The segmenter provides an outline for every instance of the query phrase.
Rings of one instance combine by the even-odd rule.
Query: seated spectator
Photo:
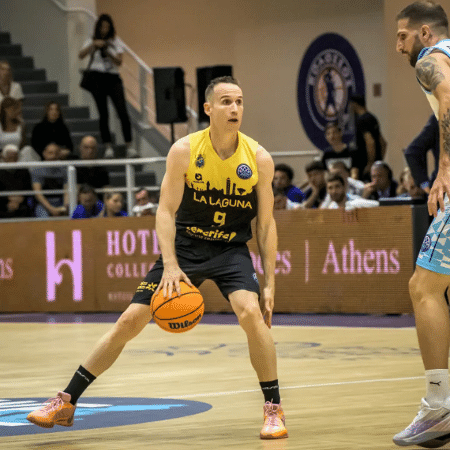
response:
[[[339,161],[343,162],[348,168],[352,178],[358,179],[359,169],[358,155],[356,151],[350,149],[347,144],[342,141],[342,131],[337,122],[329,122],[325,128],[325,137],[330,146],[323,151],[322,162],[328,171],[332,163]]]
[[[40,157],[36,153],[32,147],[25,145],[25,125],[22,116],[22,107],[20,101],[9,97],[7,97],[0,103],[0,149],[9,144],[13,144],[19,148],[19,161],[39,161]]]
[[[336,173],[326,175],[326,180],[327,192],[330,196],[332,201],[331,202],[326,209],[335,209],[342,208],[346,210],[351,210],[357,208],[374,207],[379,206],[379,202],[374,200],[369,200],[361,198],[352,197],[346,193],[346,188],[344,178],[340,175]]]
[[[285,191],[281,189],[274,189],[274,210],[286,209],[289,210],[296,209],[300,207],[301,207],[301,203],[294,202],[288,199],[284,192]]]
[[[350,177],[350,172],[346,165],[343,161],[337,160],[330,164],[329,173],[332,174],[337,173],[344,179],[346,191],[349,197],[354,198],[362,198],[363,191],[365,186],[363,182]],[[330,195],[327,193],[326,197],[319,208],[327,208],[332,201]]]
[[[77,184],[88,184],[96,189],[103,188],[110,183],[108,171],[103,166],[84,166],[80,167],[77,167]],[[80,143],[80,154],[81,160],[97,160],[97,140],[92,136],[84,136]]]
[[[24,97],[21,85],[18,83],[13,81],[13,79],[11,67],[8,61],[2,60],[0,63],[0,104],[5,98],[10,97],[20,101],[21,103]]]
[[[18,194],[9,196],[0,196],[0,218],[25,217],[32,217],[31,202],[29,196]],[[2,168],[0,163],[0,191],[31,191],[31,180],[29,171],[26,169],[10,169]],[[18,149],[16,145],[9,144],[4,147],[1,153],[1,160],[6,163],[14,163],[18,161]]]
[[[410,169],[408,166],[402,172],[399,179],[399,184],[397,190],[397,196],[403,198],[419,199],[420,198],[425,199],[426,195],[425,191],[416,185]]]
[[[45,194],[36,192],[35,197],[38,203],[35,209],[35,213],[36,217],[45,218],[51,216],[57,216],[66,215],[68,210],[67,174],[66,168],[62,167],[53,167],[40,167],[31,169],[31,173],[32,187],[34,191],[49,190],[59,190],[66,189],[65,195],[59,194]],[[51,143],[46,146],[43,153],[44,161],[56,161],[60,159],[60,150],[58,145]]]
[[[389,198],[396,197],[396,195],[398,184],[393,178],[392,171],[388,164],[382,161],[376,161],[372,166],[370,172],[371,178],[371,182],[365,184],[363,195],[363,198],[375,200],[382,198]]]
[[[123,202],[123,197],[121,193],[113,191],[105,193],[104,199],[104,207],[102,211],[99,215],[99,217],[123,217],[128,216],[127,212],[122,210],[124,201]]]
[[[326,188],[326,183],[325,179],[326,171],[325,167],[321,161],[313,161],[307,165],[305,169],[308,179],[308,184],[305,190],[305,199],[301,205],[304,208],[318,208],[325,198],[327,193]]]
[[[274,189],[279,189],[283,190],[287,198],[292,201],[297,203],[301,203],[305,196],[301,189],[293,185],[292,181],[294,177],[294,173],[293,169],[289,166],[285,164],[276,164],[274,174],[273,185]]]
[[[98,200],[97,195],[93,187],[87,184],[80,185],[78,196],[78,204],[74,211],[72,215],[72,219],[77,219],[90,218],[98,216],[102,211],[104,206],[102,202]]]
[[[46,105],[43,119],[33,128],[31,140],[31,144],[34,149],[41,158],[44,148],[50,143],[55,143],[59,145],[62,154],[69,154],[73,152],[73,146],[70,133],[63,119],[60,106],[57,102],[51,102]],[[68,157],[64,157],[61,159],[69,159]]]
[[[150,193],[146,188],[143,187],[138,189],[138,190],[135,194],[135,205],[132,210],[133,215],[138,217],[142,216],[151,215],[155,215],[158,206],[157,201]]]

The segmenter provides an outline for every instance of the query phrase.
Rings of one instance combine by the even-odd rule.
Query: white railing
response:
[[[95,189],[99,193],[111,191],[124,192],[126,197],[127,211],[130,216],[134,203],[134,193],[136,189],[135,182],[135,165],[160,163],[165,161],[166,157],[152,157],[152,158],[101,160],[48,161],[40,162],[28,162],[0,163],[0,169],[20,169],[18,168],[32,169],[42,167],[62,167],[67,169],[67,190],[69,201],[69,218],[77,206],[77,192],[78,194],[76,167],[83,167],[102,166],[106,165],[111,166],[125,166],[125,181],[126,185],[123,187],[115,187],[111,186],[103,189]],[[4,191],[0,192],[0,196],[19,195],[29,196],[37,193],[58,195],[66,193],[66,190],[44,190],[40,191]],[[150,190],[158,190],[158,186],[144,186]]]
[[[140,114],[139,126],[142,128],[155,128],[170,142],[172,138],[172,130],[170,125],[158,124],[156,121],[156,111],[153,81],[153,70],[123,41],[125,53],[120,70],[124,84],[127,100]],[[178,139],[197,129],[198,114],[191,106],[189,102],[186,107],[188,122],[181,124],[175,124],[174,129],[174,138]],[[56,0],[49,0],[62,11],[66,13],[70,13],[83,14],[92,20],[93,26],[98,17],[91,11],[82,7],[67,7],[63,5]],[[190,101],[194,101],[191,95]],[[193,86],[185,85],[191,88]]]

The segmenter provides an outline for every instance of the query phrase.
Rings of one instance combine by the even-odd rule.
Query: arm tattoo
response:
[[[431,56],[423,58],[416,63],[416,75],[419,80],[425,88],[432,92],[436,89],[436,88],[445,78],[439,65],[436,59]]]
[[[447,112],[443,114],[443,115],[440,121],[440,125],[442,132],[443,149],[446,154],[450,157],[450,109],[447,109]]]

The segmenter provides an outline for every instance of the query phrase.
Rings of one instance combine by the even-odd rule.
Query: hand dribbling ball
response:
[[[175,291],[170,298],[164,298],[162,289],[155,295],[153,295],[150,306],[153,319],[158,326],[166,331],[174,333],[180,333],[185,332],[195,327],[200,321],[204,313],[204,305],[203,298],[198,289],[183,282],[180,282],[181,295]]]

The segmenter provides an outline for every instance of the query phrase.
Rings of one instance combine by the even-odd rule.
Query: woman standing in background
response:
[[[92,92],[99,114],[99,124],[102,141],[106,147],[104,158],[114,158],[114,152],[111,143],[107,97],[111,98],[121,123],[123,137],[127,147],[127,158],[139,156],[131,144],[131,125],[126,106],[123,83],[117,68],[122,64],[123,44],[117,36],[111,16],[107,14],[101,14],[95,25],[93,37],[88,39],[79,53],[79,58],[83,59],[90,54],[90,60],[88,68],[94,75],[96,87]]]

